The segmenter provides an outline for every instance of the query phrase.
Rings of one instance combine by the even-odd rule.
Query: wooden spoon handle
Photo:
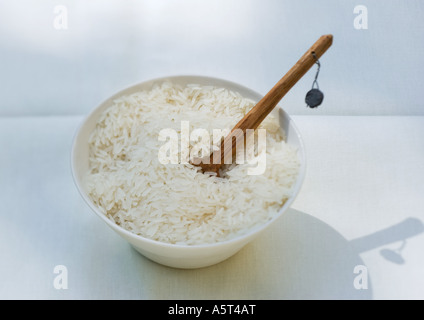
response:
[[[278,103],[285,95],[306,73],[314,64],[316,61],[312,53],[314,52],[318,60],[332,44],[333,35],[323,35],[315,43],[285,75],[275,85],[240,121],[233,129],[239,128],[243,130],[248,129],[256,129],[265,118],[275,107]]]
[[[213,163],[213,158],[217,159],[218,157],[212,154],[210,157],[210,164],[200,164],[204,172],[217,172],[227,157],[234,155],[236,147],[237,140],[243,138],[246,129],[256,129],[266,117],[275,107],[278,103],[285,95],[306,73],[314,64],[316,61],[313,53],[315,53],[316,58],[320,58],[332,44],[333,35],[322,35],[299,60],[251,110],[239,121],[232,131],[233,134],[229,134],[222,142],[220,150],[216,151],[221,153],[221,159],[220,163]]]

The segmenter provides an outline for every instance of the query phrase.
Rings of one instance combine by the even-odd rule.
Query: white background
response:
[[[322,58],[321,87],[326,95],[326,106],[312,112],[304,108],[303,97],[312,84],[313,72],[309,73],[286,97],[282,103],[290,114],[375,115],[424,115],[422,104],[422,91],[424,58],[424,24],[422,20],[424,5],[421,0],[379,0],[367,1],[307,0],[297,1],[275,0],[188,0],[176,1],[170,0],[112,1],[108,0],[74,1],[10,1],[0,0],[0,41],[2,71],[0,77],[2,96],[0,115],[72,115],[85,114],[95,105],[113,92],[140,81],[167,75],[190,74],[214,76],[238,82],[265,94],[289,69],[320,35],[330,33],[334,35],[334,47]],[[359,3],[368,7],[368,30],[356,30],[353,26],[354,15],[353,10]],[[68,12],[68,29],[59,31],[53,27],[55,5],[66,5]]]
[[[181,298],[194,299],[262,299],[303,298],[424,299],[424,143],[424,106],[422,98],[424,62],[424,3],[420,1],[240,0],[58,1],[0,0],[0,203],[0,298],[61,299],[91,299],[114,298],[145,299]],[[305,107],[304,96],[313,83],[314,71],[310,71],[287,95],[280,104],[294,119],[304,137],[308,158],[308,171],[303,188],[291,210],[270,230],[229,260],[212,267],[198,270],[178,270],[157,265],[141,256],[90,212],[76,191],[70,174],[69,155],[73,136],[84,116],[101,101],[130,84],[168,75],[191,74],[213,76],[237,82],[264,94],[272,87],[321,34],[334,34],[334,44],[321,59],[320,87],[325,94],[324,104],[314,111]],[[54,266],[61,264],[68,266],[70,289],[60,291],[53,288]],[[356,290],[353,285],[355,265],[365,265],[368,269],[369,290]],[[361,4],[368,8],[368,30],[354,29],[354,7]],[[56,5],[65,5],[68,13],[68,30],[56,30],[53,26]]]

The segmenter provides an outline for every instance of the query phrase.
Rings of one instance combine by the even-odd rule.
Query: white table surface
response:
[[[270,229],[231,258],[215,266],[194,270],[180,270],[161,266],[141,256],[91,212],[78,193],[73,183],[70,170],[70,149],[73,136],[83,116],[54,116],[50,117],[0,117],[0,299],[7,299],[122,299],[289,299],[308,298],[393,299],[424,299],[424,142],[424,117],[300,116],[293,117],[304,137],[308,159],[307,175],[301,192],[290,210]],[[65,265],[68,270],[68,290],[56,290],[53,285],[55,265]],[[353,284],[356,275],[352,272],[357,265],[367,266],[369,281],[367,290],[356,290]]]

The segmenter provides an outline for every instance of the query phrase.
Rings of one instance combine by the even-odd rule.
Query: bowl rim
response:
[[[99,217],[110,227],[120,234],[122,234],[136,241],[141,241],[149,244],[166,248],[191,250],[216,247],[233,244],[244,241],[250,237],[260,233],[283,215],[290,207],[299,194],[305,178],[306,172],[306,153],[304,141],[299,131],[292,118],[279,105],[274,109],[283,113],[293,128],[299,141],[298,154],[300,165],[298,176],[292,188],[292,196],[288,198],[284,204],[273,217],[264,223],[253,227],[245,233],[226,240],[212,243],[196,244],[191,245],[178,243],[174,244],[151,239],[134,233],[118,225],[104,214],[100,210],[91,200],[84,190],[82,183],[78,178],[76,174],[75,154],[77,147],[77,141],[82,129],[91,117],[102,107],[109,101],[125,94],[125,92],[150,83],[152,84],[184,78],[191,79],[198,79],[215,81],[241,88],[259,97],[263,97],[263,95],[241,84],[235,82],[220,78],[208,76],[186,74],[188,75],[176,75],[153,78],[130,85],[125,87],[102,101],[87,114],[78,126],[73,136],[71,151],[71,167],[72,177],[79,193],[86,203],[92,210]]]

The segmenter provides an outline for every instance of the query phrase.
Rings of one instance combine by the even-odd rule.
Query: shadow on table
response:
[[[392,243],[401,241],[400,246],[396,249],[392,249],[384,248],[379,251],[382,257],[389,261],[400,265],[406,263],[401,254],[407,243],[407,238],[417,235],[424,232],[424,225],[419,219],[413,218],[409,218],[395,225],[366,236],[351,240],[350,243],[355,250],[360,253],[368,251],[378,247]]]
[[[305,213],[291,209],[268,231],[231,258],[217,265],[201,269],[187,270],[174,269],[159,265],[145,258],[132,249],[132,256],[144,286],[149,289],[149,299],[372,299],[372,291],[370,275],[362,272],[354,273],[355,267],[364,265],[359,253],[390,243],[408,238],[424,231],[423,225],[420,220],[412,218],[392,227],[358,239],[348,241],[327,224]],[[394,253],[387,249],[381,252],[383,257],[393,262],[399,263],[398,251]],[[354,287],[355,278],[362,286],[366,281],[369,288],[359,290]],[[146,273],[152,276],[145,278]]]

